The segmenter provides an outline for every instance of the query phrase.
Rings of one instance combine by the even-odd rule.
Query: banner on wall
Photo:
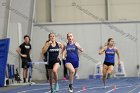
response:
[[[9,47],[10,39],[8,38],[4,39],[1,39],[0,42],[0,87],[3,87],[5,83],[6,69],[7,62],[8,56]]]

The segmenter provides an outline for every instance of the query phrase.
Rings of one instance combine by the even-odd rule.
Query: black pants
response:
[[[29,68],[29,63],[27,62],[31,62],[31,59],[29,58],[25,59],[27,58],[22,58],[22,68],[26,68],[25,69]]]
[[[64,77],[65,77],[69,76],[67,74],[67,69],[65,65],[65,60],[62,60],[63,62],[64,71],[63,69]]]
[[[49,79],[49,75],[48,68],[48,64],[45,64],[46,73],[46,77],[48,81]],[[42,61],[47,62],[47,60],[45,59]]]
[[[49,80],[49,76],[48,69],[48,65],[45,65],[46,71],[46,76],[47,80]]]

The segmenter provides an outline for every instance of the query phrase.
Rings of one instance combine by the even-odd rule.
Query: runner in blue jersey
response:
[[[68,43],[67,44],[65,47],[66,51],[66,60],[65,65],[66,67],[69,71],[69,91],[70,93],[73,92],[73,87],[72,87],[74,76],[76,73],[79,66],[79,62],[78,51],[84,52],[82,51],[84,50],[80,47],[79,43],[75,42],[74,39],[73,34],[72,33],[68,33],[67,36]]]
[[[115,46],[114,43],[114,39],[113,38],[109,38],[107,42],[107,46],[106,44],[105,47],[104,47],[99,51],[99,55],[103,54],[105,51],[105,59],[103,65],[103,72],[102,70],[103,75],[103,79],[104,87],[106,84],[106,79],[108,79],[112,73],[114,68],[115,62],[115,52],[117,54],[118,58],[118,65],[120,65],[120,58],[118,50]]]
[[[42,54],[46,54],[44,53],[48,52],[47,58],[49,59],[47,59],[48,63],[48,70],[49,74],[50,84],[51,93],[58,92],[59,88],[58,81],[58,70],[61,64],[59,57],[60,52],[59,52],[61,47],[61,49],[63,49],[63,45],[59,42],[56,42],[55,39],[55,34],[54,33],[50,33],[49,35],[49,39],[47,43],[46,41],[46,43],[42,50]],[[52,82],[53,76],[52,78],[52,73],[53,71],[55,83],[54,88],[52,86]]]

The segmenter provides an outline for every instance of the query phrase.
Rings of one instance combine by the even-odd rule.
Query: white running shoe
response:
[[[69,84],[69,92],[72,93],[73,93],[73,89],[72,84]]]

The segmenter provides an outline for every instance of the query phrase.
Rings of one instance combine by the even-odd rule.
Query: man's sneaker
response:
[[[26,83],[26,78],[23,78],[23,83]]]
[[[72,93],[73,91],[73,89],[72,84],[69,84],[69,92]]]
[[[54,86],[54,91],[58,92],[59,90],[59,84],[57,82]]]
[[[28,80],[29,84],[31,81],[31,79],[29,77]]]

